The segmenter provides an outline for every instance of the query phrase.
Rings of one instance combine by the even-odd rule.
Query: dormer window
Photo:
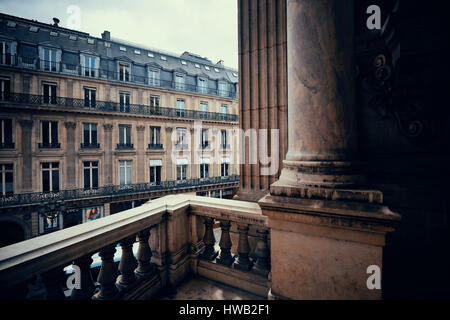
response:
[[[196,63],[195,66],[196,68],[200,68],[200,65]]]
[[[175,88],[179,90],[183,90],[184,88],[184,76],[182,75],[177,74],[175,77]]]
[[[181,64],[183,65],[187,65],[187,62],[183,60],[181,60]]]
[[[120,45],[119,50],[122,51],[126,52],[126,50],[127,52],[126,47],[121,46]]]
[[[149,51],[148,56],[149,57],[153,58],[154,57],[153,53],[150,53]]]
[[[110,48],[111,46],[112,45],[108,42],[105,42],[104,45],[105,47]]]
[[[70,34],[69,39],[74,41],[77,40],[77,37],[73,35],[71,35]]]
[[[29,29],[30,32],[38,32],[38,29],[40,29],[36,26],[31,26]]]
[[[209,71],[210,70],[209,66],[205,66],[205,69]]]
[[[57,72],[59,68],[59,64],[57,60],[57,51],[53,49],[45,48],[43,48],[43,67],[44,71],[50,71]]]
[[[50,34],[50,36],[54,36],[54,37],[58,36],[58,33],[53,31],[51,31]]]
[[[149,85],[158,86],[159,86],[159,71],[155,69],[150,69],[149,72]]]
[[[217,68],[214,68],[215,72],[218,73],[221,71]]]
[[[164,56],[161,56],[161,60],[165,61],[168,59]]]
[[[119,65],[119,80],[127,82],[130,81],[131,68],[130,64],[120,62]]]
[[[87,41],[88,44],[94,44],[95,43],[94,39],[92,39],[88,38]]]
[[[238,74],[233,72],[233,74],[232,72],[233,76],[238,77]]]
[[[7,26],[7,27],[14,28],[16,27],[17,23],[12,21],[8,21]]]
[[[141,54],[140,50],[134,50],[134,53],[140,55]]]

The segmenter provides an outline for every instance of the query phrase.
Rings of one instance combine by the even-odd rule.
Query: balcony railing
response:
[[[128,143],[121,143],[117,144],[117,149],[120,150],[125,150],[134,149],[134,144]]]
[[[0,149],[14,149],[15,147],[15,143],[13,142],[2,142],[4,143],[0,143]]]
[[[175,181],[177,180],[162,181],[158,184],[146,183],[123,185],[115,185],[103,186],[93,190],[75,189],[62,190],[58,192],[51,192],[47,193],[41,192],[17,194],[0,197],[0,207],[5,207],[21,205],[30,205],[37,204],[48,201],[69,200],[76,200],[99,197],[112,195],[117,196],[130,195],[138,193],[145,193],[171,191],[182,189],[202,187],[211,185],[218,186],[239,183],[239,175],[232,175],[225,178],[219,177],[211,177],[206,180],[202,180],[198,178],[186,179],[182,186]]]
[[[170,195],[123,212],[11,245],[0,249],[0,294],[11,299],[94,299],[98,300],[121,299],[150,299],[167,285],[176,286],[192,273],[265,297],[269,291],[270,254],[268,220],[256,203],[185,195]],[[69,274],[62,272],[67,265],[77,272],[81,286],[71,289],[67,288]],[[40,274],[45,292],[40,295],[27,290],[27,284]],[[93,255],[98,252],[101,259],[100,270],[95,285],[91,278]],[[213,229],[215,219],[220,221],[221,235],[218,245],[220,250],[216,251],[216,240]],[[236,249],[232,249],[231,225],[236,225],[239,241]],[[136,257],[132,249],[138,238]],[[115,259],[116,249],[120,256]],[[117,269],[116,260],[120,261]]]
[[[148,144],[148,149],[154,150],[158,150],[163,149],[163,144],[155,144],[151,143],[153,144]]]
[[[84,99],[61,97],[51,97],[50,100],[48,96],[19,93],[11,93],[0,101],[0,107],[5,103],[9,103],[27,105],[31,105],[46,106],[50,104],[56,107],[90,110],[135,114],[138,114],[181,118],[201,119],[214,120],[231,121],[238,122],[238,115],[217,113],[213,112],[203,112],[195,110],[180,110],[175,108],[159,107],[152,107],[144,105],[132,104],[126,107],[117,102],[101,101],[92,101],[88,104],[86,104]]]
[[[38,147],[41,149],[58,149],[62,146],[61,145],[60,143],[52,142],[44,142],[42,143],[38,143]]]
[[[100,144],[98,143],[81,143],[80,148],[85,149],[96,149],[100,148]]]
[[[60,62],[42,60],[36,56],[36,58],[7,54],[1,56],[0,64],[16,67],[33,69],[43,71],[52,72],[99,79],[113,81],[118,81],[126,83],[133,83],[166,89],[187,92],[193,92],[202,94],[234,99],[239,98],[236,91],[200,86],[186,83],[181,85],[175,81],[170,80],[156,79],[150,77],[146,75],[137,75],[132,72],[127,74],[108,69],[83,67],[78,64],[71,64]]]

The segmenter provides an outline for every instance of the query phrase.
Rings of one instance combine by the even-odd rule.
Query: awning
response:
[[[158,159],[159,160],[150,160],[150,166],[162,166],[162,160]]]
[[[230,159],[227,157],[223,157],[222,159],[222,163],[230,163]]]
[[[208,158],[201,158],[201,160],[200,164],[210,164],[210,159]]]
[[[180,159],[176,159],[176,164],[179,165],[187,165],[188,163],[188,159],[186,158],[178,158]]]

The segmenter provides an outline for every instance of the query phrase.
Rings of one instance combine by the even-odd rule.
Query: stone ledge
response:
[[[265,298],[267,299],[270,288],[270,280],[254,273],[243,271],[218,264],[214,262],[207,261],[199,259],[197,270],[199,275],[217,282],[223,283]]]

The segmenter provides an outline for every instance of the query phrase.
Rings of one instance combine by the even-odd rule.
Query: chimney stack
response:
[[[54,23],[53,25],[57,27],[58,27],[58,25],[60,21],[58,18],[54,17],[53,19]]]
[[[110,32],[106,30],[101,34],[103,40],[110,40]]]

